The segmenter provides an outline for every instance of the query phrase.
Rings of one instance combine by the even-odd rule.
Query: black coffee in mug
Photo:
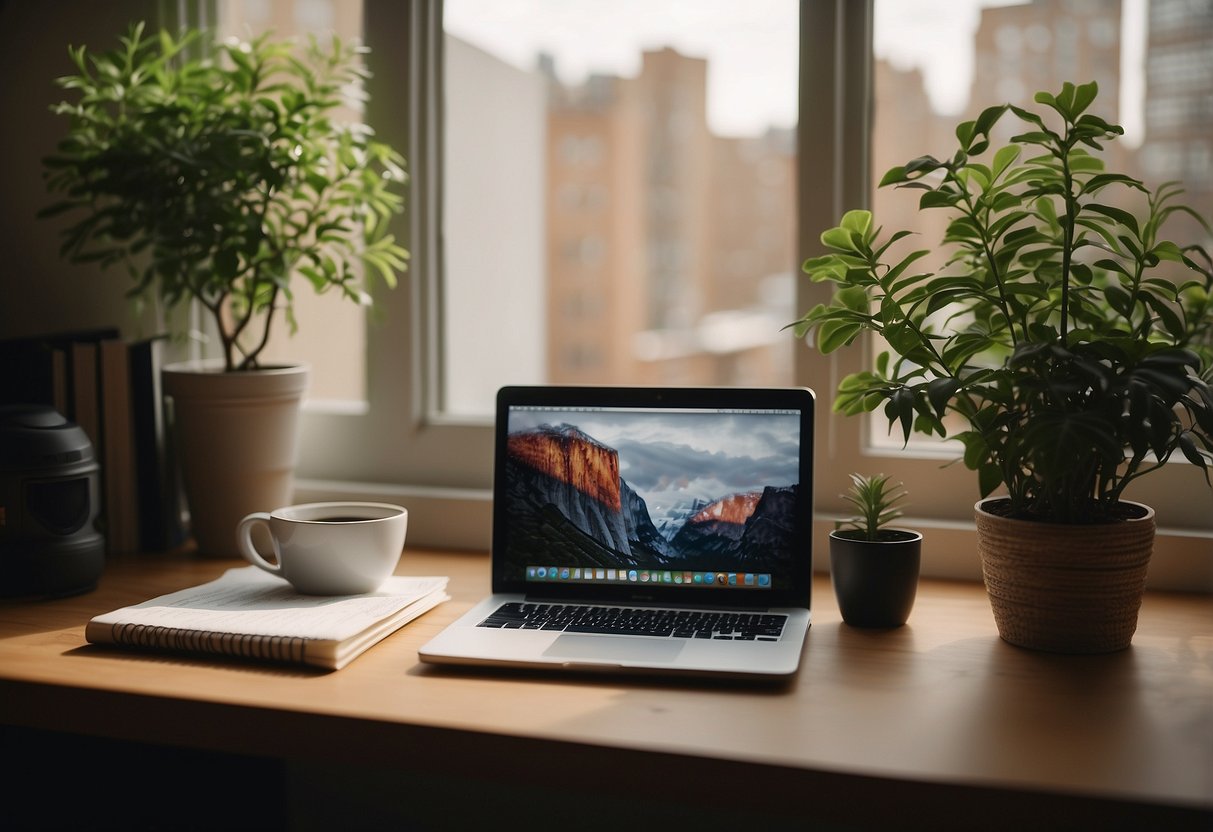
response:
[[[407,509],[398,505],[366,502],[322,502],[282,507],[271,512],[254,512],[242,519],[237,528],[237,540],[241,555],[257,568],[286,579],[298,592],[315,595],[352,595],[375,591],[393,572],[400,560],[407,528]],[[274,540],[275,562],[267,560],[253,543],[252,534],[259,528]]]

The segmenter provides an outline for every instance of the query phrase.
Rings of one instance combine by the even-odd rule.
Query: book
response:
[[[63,354],[61,349],[57,360],[54,346],[41,338],[24,338],[0,341],[0,379],[4,380],[0,387],[0,404],[39,404],[53,406],[66,416],[66,402],[56,401],[56,363],[63,364]],[[64,378],[59,378],[59,397],[65,393]],[[60,366],[58,373],[65,373],[65,366]]]
[[[184,497],[178,485],[167,437],[160,375],[162,339],[154,337],[130,342],[128,347],[136,494],[139,550],[146,552],[164,551],[182,545],[188,537],[187,525],[183,518]]]
[[[126,341],[118,339],[100,341],[100,431],[102,439],[101,453],[104,488],[102,507],[106,518],[107,550],[112,553],[135,551],[139,549],[138,510],[130,372],[129,349]]]
[[[216,580],[93,617],[85,628],[87,642],[159,651],[212,654],[338,670],[401,627],[446,600],[447,577],[391,577],[374,593],[343,596],[316,596],[299,594],[283,579],[251,566],[231,568]]]
[[[99,353],[98,342],[90,341],[75,341],[70,345],[69,360],[70,367],[71,411],[70,418],[85,431],[97,455],[102,457],[102,448],[100,431],[99,380]]]
[[[73,420],[71,352],[73,343],[95,343],[119,336],[118,328],[106,326],[12,338],[0,339],[0,404],[39,404],[52,406],[63,416]]]
[[[50,385],[50,403],[60,415],[68,414],[70,406],[67,358],[67,351],[61,347],[51,348],[50,365],[51,380]]]
[[[107,552],[135,551],[140,548],[135,462],[133,449],[134,431],[131,395],[131,370],[127,343],[121,339],[118,327],[106,326],[42,334],[0,341],[0,402],[48,405],[85,430],[100,468],[99,499],[99,525],[105,535]]]

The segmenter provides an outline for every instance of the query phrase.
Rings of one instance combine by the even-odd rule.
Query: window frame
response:
[[[442,11],[441,2],[365,0],[365,26],[371,73],[367,119],[381,137],[405,152],[410,174],[406,211],[393,230],[411,252],[410,268],[397,290],[381,294],[378,314],[368,324],[368,408],[357,413],[305,412],[297,499],[390,499],[411,508],[410,545],[487,550],[491,534],[492,429],[489,419],[453,418],[441,412],[442,241],[440,172],[442,168]],[[800,0],[801,52],[798,145],[798,241],[803,258],[820,251],[820,230],[833,226],[845,210],[870,203],[869,141],[872,76],[872,0]],[[827,535],[846,508],[839,495],[850,471],[881,471],[907,484],[912,505],[904,522],[926,532],[923,575],[979,580],[972,509],[978,498],[975,474],[936,453],[865,448],[865,419],[836,416],[831,409],[838,380],[872,360],[866,345],[824,356],[807,347],[795,350],[795,383],[815,390],[818,400],[815,520],[816,569],[827,569]],[[1204,485],[1188,463],[1177,463],[1139,483],[1137,499],[1158,506],[1191,506],[1170,529],[1163,515],[1150,576],[1153,587],[1213,590],[1208,564],[1213,551],[1213,493],[1204,525],[1193,494]],[[806,309],[825,298],[828,287],[797,281],[797,309]]]
[[[981,579],[972,510],[979,497],[976,474],[964,468],[948,450],[873,448],[867,442],[867,418],[884,419],[879,412],[870,417],[841,417],[832,412],[834,393],[841,378],[873,364],[871,344],[865,337],[853,347],[824,356],[808,347],[797,351],[796,380],[816,390],[819,403],[815,512],[819,544],[837,517],[846,513],[846,506],[835,491],[844,488],[850,471],[879,471],[907,484],[909,496],[908,516],[900,522],[923,531],[929,542],[924,548],[922,574],[948,578]],[[840,0],[803,0],[801,34],[801,126],[807,113],[827,113],[832,119],[817,130],[798,130],[800,168],[799,212],[800,248],[806,258],[825,251],[818,238],[821,230],[834,226],[847,208],[870,208],[872,189],[868,138],[873,97],[873,0],[851,3]],[[1136,484],[1129,498],[1154,506],[1160,523],[1148,582],[1151,587],[1213,591],[1213,492],[1206,491],[1199,473],[1187,461],[1175,461]],[[827,300],[829,289],[802,281],[798,287],[799,309]],[[829,43],[817,41],[813,50],[805,48],[815,30],[835,33]],[[835,72],[833,85],[811,83],[813,74]],[[821,182],[831,181],[830,200],[820,199]]]
[[[396,501],[410,508],[410,542],[421,545],[487,549],[491,526],[490,497],[492,446],[492,428],[485,422],[450,418],[439,412],[441,373],[429,371],[439,366],[441,282],[441,190],[438,185],[441,168],[442,35],[440,3],[364,0],[364,25],[370,73],[366,119],[380,138],[404,152],[409,173],[405,213],[393,219],[392,231],[410,252],[410,267],[395,290],[379,292],[367,323],[367,406],[357,412],[338,412],[319,407],[306,409],[302,421],[301,452],[295,499],[375,499]]]

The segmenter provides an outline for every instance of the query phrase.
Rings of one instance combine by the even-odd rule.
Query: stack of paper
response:
[[[214,581],[93,617],[84,632],[88,642],[172,651],[212,653],[340,669],[380,640],[446,599],[447,577],[390,577],[376,592],[359,595],[319,596],[298,594],[286,581],[251,566],[231,569]]]

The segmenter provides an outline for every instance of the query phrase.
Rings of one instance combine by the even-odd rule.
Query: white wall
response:
[[[544,254],[545,215],[546,83],[538,72],[523,72],[462,41],[448,36],[444,42],[447,65],[444,137],[444,317],[445,392],[449,413],[477,415],[490,414],[498,385],[537,383],[544,381],[546,286]]]
[[[41,159],[52,153],[67,127],[67,119],[50,113],[49,106],[65,97],[53,80],[74,70],[67,51],[69,44],[104,51],[114,48],[132,20],[147,19],[151,28],[156,28],[156,0],[57,0],[53,2],[0,2],[0,127],[3,131],[0,159],[0,339],[105,325],[116,325],[129,337],[152,334],[147,325],[136,320],[124,296],[131,280],[120,266],[104,272],[95,267],[69,265],[59,256],[60,232],[68,218],[38,220],[34,214],[52,200],[44,186]]]

